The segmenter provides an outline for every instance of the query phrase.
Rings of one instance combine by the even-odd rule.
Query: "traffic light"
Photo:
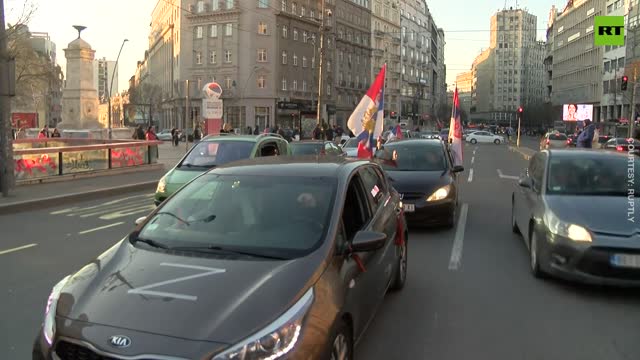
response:
[[[628,86],[628,77],[623,75],[621,85],[621,89],[622,91],[626,91]]]
[[[518,113],[521,114],[523,113],[523,108],[521,105],[518,109]]]

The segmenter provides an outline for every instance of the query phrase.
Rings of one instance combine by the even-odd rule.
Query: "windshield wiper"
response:
[[[283,257],[274,256],[261,253],[232,249],[215,245],[210,245],[208,246],[193,246],[171,247],[170,250],[186,251],[190,251],[210,253],[222,253],[240,255],[262,258],[276,260],[287,260]]]
[[[154,240],[141,238],[136,235],[130,240],[134,243],[138,242],[142,242],[156,248],[169,249],[167,245],[160,243]]]
[[[172,217],[187,225],[189,225],[189,222],[183,219],[177,215],[171,212],[166,211],[162,211],[155,214],[156,215],[167,215]]]

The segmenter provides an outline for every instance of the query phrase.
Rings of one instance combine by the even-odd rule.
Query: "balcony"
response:
[[[383,38],[384,36],[384,32],[380,30],[375,30],[375,36],[379,38]]]
[[[380,49],[374,49],[373,52],[373,56],[381,57],[384,56],[384,51]]]

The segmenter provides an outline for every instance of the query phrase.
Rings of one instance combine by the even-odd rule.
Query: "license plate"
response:
[[[404,211],[407,212],[414,212],[415,210],[415,205],[413,204],[404,204]]]
[[[614,266],[618,267],[635,268],[640,268],[640,255],[615,254],[610,257],[610,263]]]

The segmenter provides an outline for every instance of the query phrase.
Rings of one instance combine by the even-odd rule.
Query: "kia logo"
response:
[[[121,335],[117,335],[109,338],[109,343],[113,346],[121,348],[125,348],[130,346],[131,344],[131,339],[126,336]]]

